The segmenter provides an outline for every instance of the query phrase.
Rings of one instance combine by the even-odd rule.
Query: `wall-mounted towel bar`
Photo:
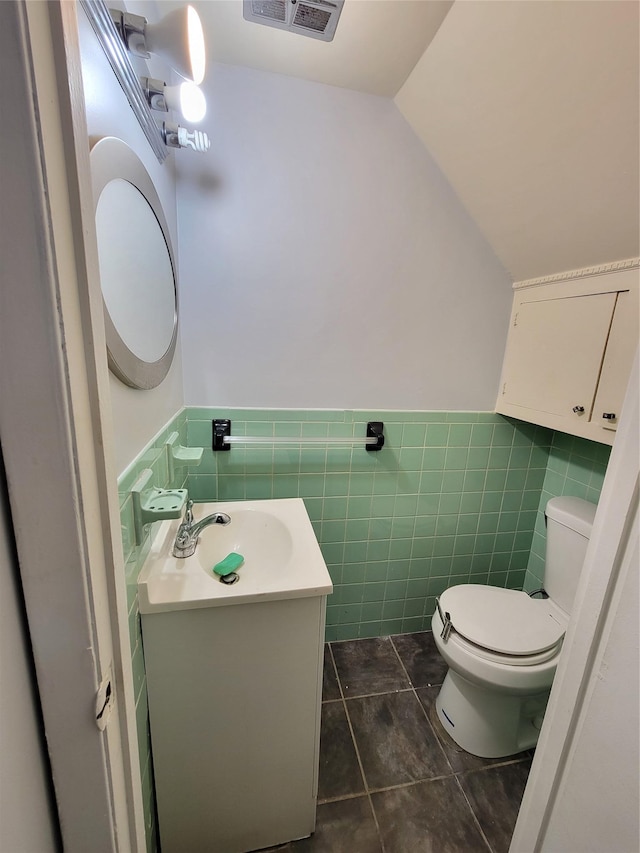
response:
[[[294,445],[317,445],[362,446],[369,451],[378,451],[384,446],[383,422],[371,421],[367,423],[366,437],[362,438],[346,437],[305,437],[267,436],[231,436],[231,421],[227,419],[213,419],[213,429],[212,450],[217,451],[230,451],[231,444]]]

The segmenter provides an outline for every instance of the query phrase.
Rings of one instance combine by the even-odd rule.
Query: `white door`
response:
[[[81,263],[84,241],[79,224],[75,159],[67,130],[72,123],[73,109],[59,94],[59,75],[68,75],[61,27],[64,15],[74,14],[74,4],[45,3],[0,3],[0,67],[4,81],[3,100],[11,124],[2,135],[0,229],[1,284],[0,299],[0,431],[16,545],[64,853],[143,850],[145,846],[134,720],[126,697],[131,666],[126,629],[117,619],[112,518],[104,477],[104,437],[94,347],[99,345],[81,294]],[[96,724],[98,689],[109,678],[114,711],[104,732]]]
[[[627,385],[628,367],[632,362],[638,342],[638,288],[631,291],[622,291],[617,294],[617,299],[606,351],[591,419],[595,423],[599,423],[603,428],[613,430],[617,428]]]

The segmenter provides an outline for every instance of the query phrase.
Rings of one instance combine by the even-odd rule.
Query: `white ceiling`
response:
[[[514,281],[636,256],[639,249],[639,17],[640,4],[634,0],[429,0],[346,0],[333,43],[327,43],[243,20],[241,0],[192,0],[203,18],[211,60],[269,71],[394,98],[396,103],[434,157]],[[181,0],[162,0],[161,7],[181,4]]]
[[[201,16],[206,33],[210,60],[249,67],[384,96],[393,97],[402,85],[434,36],[454,0],[346,0],[333,42],[326,42],[243,20],[242,0],[190,0]]]

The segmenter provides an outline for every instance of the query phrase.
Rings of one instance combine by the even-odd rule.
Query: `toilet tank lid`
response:
[[[597,507],[592,503],[576,497],[563,496],[550,499],[547,504],[545,513],[548,518],[576,532],[586,538],[590,537],[594,518]]]

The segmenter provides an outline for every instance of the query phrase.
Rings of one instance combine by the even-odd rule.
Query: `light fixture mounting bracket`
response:
[[[146,99],[138,77],[130,61],[127,50],[110,11],[102,0],[80,0],[80,4],[84,10],[117,78],[142,129],[159,162],[163,163],[168,154],[162,134],[156,123]]]

